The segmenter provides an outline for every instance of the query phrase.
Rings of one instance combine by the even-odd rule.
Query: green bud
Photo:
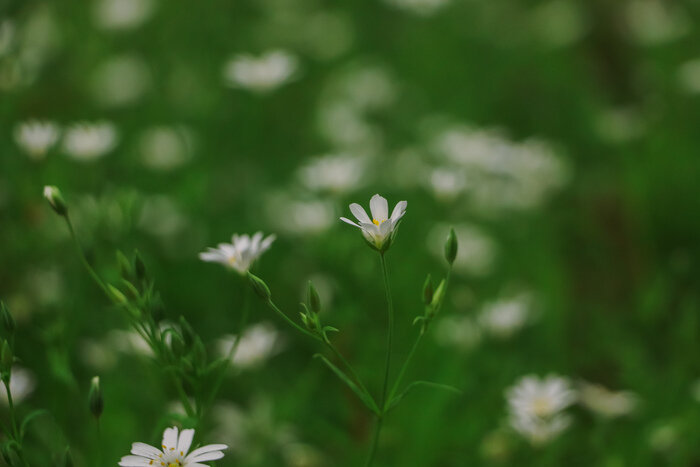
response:
[[[110,295],[113,301],[118,304],[126,304],[129,302],[126,296],[117,288],[110,284],[107,284],[107,287],[110,293]]]
[[[88,398],[90,411],[94,417],[99,419],[103,411],[104,407],[104,403],[99,376],[92,377]]]
[[[438,286],[433,296],[433,299],[430,306],[431,310],[431,314],[436,314],[442,304],[443,299],[445,294],[446,284],[445,280],[443,279]]]
[[[1,369],[3,373],[7,373],[11,372],[12,365],[14,361],[14,357],[13,352],[8,341],[3,339],[2,347],[0,351],[0,363]]]
[[[458,251],[458,243],[454,228],[451,228],[446,241],[444,249],[446,259],[451,266],[454,262]]]
[[[74,463],[72,457],[69,446],[68,448],[67,446],[63,456],[62,463],[62,467],[74,467]]]
[[[271,293],[270,290],[264,281],[260,278],[249,272],[248,273],[248,277],[251,284],[255,292],[259,297],[265,301],[269,301],[271,297]]]
[[[423,301],[426,306],[431,304],[433,299],[434,291],[431,275],[428,274],[423,287]]]
[[[45,186],[44,189],[43,194],[55,212],[60,215],[63,216],[67,215],[67,206],[64,200],[60,191],[57,187],[53,186]]]
[[[311,281],[308,281],[307,296],[309,308],[313,313],[319,313],[321,310],[321,302],[319,294],[314,286]]]
[[[131,280],[133,273],[132,269],[131,264],[128,259],[121,251],[116,251],[116,257],[121,277],[128,280]]]
[[[16,327],[16,324],[13,317],[10,312],[5,303],[0,301],[0,319],[4,328],[8,334],[13,334]]]
[[[147,272],[145,264],[139,252],[135,250],[134,261],[134,271],[135,269],[137,279],[142,280],[147,279]]]

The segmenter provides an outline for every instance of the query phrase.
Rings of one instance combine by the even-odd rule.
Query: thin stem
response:
[[[393,301],[390,288],[386,263],[383,252],[380,256],[385,289],[387,299],[388,311],[387,347],[386,355],[385,372],[381,400],[382,411],[384,411],[386,407],[386,398],[389,380],[392,351],[393,339],[394,315]]]
[[[10,415],[11,427],[15,441],[20,442],[19,434],[17,425],[14,405],[9,382],[3,379],[3,383],[6,389],[7,396],[8,400],[8,406]]]
[[[271,300],[267,300],[267,305],[281,317],[289,324],[300,332],[316,340],[322,340],[320,337],[303,328],[296,323],[292,320],[277,307]]]
[[[64,217],[70,233],[75,245],[80,259],[84,266],[87,270],[90,275],[107,296],[108,298],[112,299],[112,295],[104,283],[89,263],[86,257],[75,232],[73,225],[67,213]]]
[[[192,406],[186,393],[179,379],[174,374],[173,378],[174,384],[182,403],[187,415],[192,418],[197,418],[197,413]]]
[[[393,386],[389,394],[388,399],[389,403],[393,400],[394,396],[400,385],[406,372],[425,333],[423,329],[421,329],[399,373]]]
[[[100,419],[99,417],[96,418],[97,440],[98,444],[97,451],[97,459],[98,463],[97,464],[98,466],[102,465],[102,441]]]
[[[369,392],[362,381],[357,374],[352,366],[345,358],[340,352],[330,341],[325,341],[327,346],[338,358],[350,372],[351,376],[355,379],[355,381],[366,395],[374,402],[374,399]]]
[[[381,431],[383,420],[383,416],[378,415],[376,419],[375,429],[369,455],[367,460],[366,467],[371,467],[375,457],[378,445],[379,435]]]

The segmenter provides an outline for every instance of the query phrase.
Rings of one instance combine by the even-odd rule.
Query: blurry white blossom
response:
[[[83,161],[91,161],[99,158],[105,155],[114,149],[118,141],[118,134],[116,128],[112,123],[104,121],[89,123],[77,123],[72,125],[66,129],[63,139],[63,149],[72,159]]]
[[[36,384],[34,375],[30,371],[20,367],[13,367],[12,369],[10,383],[10,389],[14,404],[20,403],[26,399],[34,391]],[[0,384],[0,403],[7,405],[8,401],[7,392],[4,384]]]
[[[264,238],[262,232],[258,232],[251,236],[245,234],[241,235],[237,234],[232,235],[232,243],[221,243],[215,248],[208,248],[207,251],[200,253],[199,257],[202,261],[219,263],[243,275],[245,275],[259,257],[270,248],[276,237],[275,235],[270,235]]]
[[[49,121],[43,121],[32,120],[20,123],[15,126],[14,136],[17,144],[29,157],[36,160],[44,158],[48,150],[56,144],[59,138],[60,130],[57,124]]]
[[[318,111],[317,122],[319,132],[334,146],[370,152],[376,151],[381,145],[383,137],[379,129],[367,121],[363,113],[354,106],[344,101],[323,102]]]
[[[276,50],[265,53],[258,57],[250,55],[238,55],[230,59],[224,66],[224,80],[230,87],[240,87],[260,93],[265,93],[275,90],[290,80],[297,71],[298,67],[298,59],[286,51]]]
[[[303,166],[298,171],[298,177],[303,185],[307,188],[314,191],[326,191],[338,193],[344,193],[357,189],[364,181],[367,163],[363,157],[350,154],[331,154],[313,159]]]
[[[342,102],[361,112],[375,111],[386,108],[396,101],[398,93],[398,87],[395,80],[386,67],[375,64],[361,64],[352,66],[340,72],[335,76],[331,78],[324,91],[324,98],[333,101]]]
[[[639,42],[646,45],[652,45],[671,41],[681,37],[690,31],[692,23],[686,12],[682,10],[679,5],[661,0],[633,0],[627,4],[626,18],[631,36]]]
[[[121,107],[135,103],[143,96],[149,87],[151,79],[147,64],[140,57],[133,55],[121,55],[110,58],[98,65],[92,76],[92,94],[95,101],[106,107]]]
[[[464,173],[458,169],[444,167],[440,167],[433,170],[428,181],[428,185],[437,200],[447,201],[451,201],[458,197],[466,188],[466,178]]]
[[[123,30],[135,28],[143,24],[152,14],[155,8],[155,0],[96,0],[93,12],[95,21],[98,26],[104,29],[111,30]]]
[[[685,62],[679,67],[677,76],[680,86],[687,92],[694,94],[700,94],[700,58],[696,58]]]
[[[280,336],[275,327],[268,323],[260,323],[251,326],[244,331],[239,342],[231,361],[234,366],[243,369],[247,369],[260,366],[268,359],[276,354],[280,351]],[[231,335],[221,339],[219,343],[219,351],[220,355],[225,356],[229,355],[236,340],[236,336]]]
[[[14,45],[16,38],[16,28],[15,23],[8,19],[0,21],[0,58],[7,54],[11,51]]]
[[[452,0],[385,0],[386,3],[402,10],[421,16],[429,16],[437,12],[449,4]]]
[[[435,331],[434,333],[436,341],[440,344],[447,347],[452,347],[462,351],[467,351],[476,347],[481,341],[481,330],[475,321],[469,316],[448,315],[438,320],[435,324]]]
[[[477,276],[483,276],[489,274],[492,270],[495,262],[497,251],[497,246],[493,239],[475,225],[467,224],[458,224],[454,226],[459,246],[458,254],[453,266],[456,271]],[[437,224],[430,231],[427,238],[428,248],[436,257],[442,259],[444,255],[444,240],[449,232],[450,226],[445,224]]]
[[[566,429],[570,424],[571,418],[563,411],[576,401],[576,394],[567,378],[551,375],[542,379],[532,375],[527,375],[506,391],[506,396],[509,409],[509,419],[511,427],[534,444],[543,444],[550,441]]]
[[[152,169],[166,171],[180,167],[189,161],[192,152],[193,138],[191,131],[184,127],[168,126],[156,126],[146,129],[141,135],[139,141],[139,150],[144,165]]]
[[[266,202],[266,212],[270,221],[274,223],[279,230],[296,234],[316,234],[327,230],[335,223],[336,212],[333,206],[329,201],[312,199],[294,199],[285,194],[277,193],[269,196]]]
[[[639,405],[639,397],[634,393],[627,391],[612,391],[600,385],[586,382],[579,383],[578,394],[580,403],[590,410],[606,418],[613,418],[627,415],[635,411]]]
[[[528,321],[531,317],[531,297],[524,293],[506,298],[502,298],[485,304],[479,313],[478,322],[484,331],[498,338],[506,338],[510,337],[522,328]]]

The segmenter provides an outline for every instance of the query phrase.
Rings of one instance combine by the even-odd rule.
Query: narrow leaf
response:
[[[397,406],[406,395],[414,388],[420,386],[425,386],[437,389],[445,390],[456,394],[461,395],[462,391],[452,386],[436,383],[428,381],[414,381],[407,386],[404,391],[394,397],[390,402],[387,408],[387,411],[392,409]]]
[[[23,439],[26,433],[27,428],[30,423],[35,419],[41,416],[50,413],[46,410],[42,409],[38,409],[31,412],[25,417],[21,424],[20,429],[20,439]]]
[[[313,358],[319,358],[348,386],[373,413],[379,414],[379,409],[371,396],[367,393],[359,388],[347,375],[324,356],[320,354],[315,354]]]

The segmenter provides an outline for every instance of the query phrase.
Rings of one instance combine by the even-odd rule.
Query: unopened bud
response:
[[[445,294],[446,283],[444,279],[443,279],[438,286],[434,293],[432,302],[431,303],[432,313],[437,313],[442,304],[443,299]]]
[[[132,280],[132,275],[133,273],[131,265],[128,259],[121,251],[116,251],[116,257],[121,277],[128,280]]]
[[[13,334],[16,327],[16,324],[13,317],[4,302],[0,302],[0,317],[2,324],[4,328],[8,334]]]
[[[0,351],[0,364],[2,367],[1,369],[3,373],[9,373],[11,371],[12,365],[14,361],[14,357],[13,352],[8,341],[3,339],[2,347]]]
[[[271,293],[270,290],[264,281],[260,278],[249,272],[248,273],[248,277],[252,287],[257,295],[262,299],[266,301],[269,301],[271,297]]]
[[[314,313],[319,313],[321,310],[321,302],[320,297],[316,289],[310,280],[308,283],[307,293],[309,309]]]
[[[104,401],[100,383],[100,378],[96,376],[92,378],[88,398],[90,411],[95,418],[99,418],[103,412],[104,406]]]
[[[451,228],[446,241],[444,249],[446,259],[451,266],[454,262],[458,252],[458,243],[454,228]]]
[[[426,306],[431,304],[433,299],[434,291],[431,275],[428,274],[423,287],[423,301]]]
[[[67,213],[67,206],[64,200],[60,191],[57,187],[53,186],[45,186],[44,189],[43,194],[55,212],[64,217]]]

